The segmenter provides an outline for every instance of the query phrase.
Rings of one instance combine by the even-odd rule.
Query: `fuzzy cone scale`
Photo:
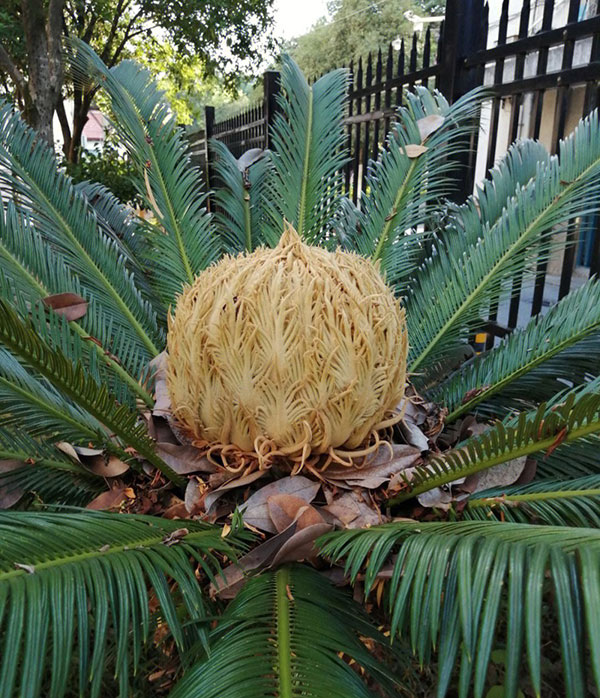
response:
[[[169,316],[167,381],[175,421],[184,434],[198,447],[215,447],[264,458],[275,455],[304,461],[307,457],[327,453],[348,454],[366,447],[376,432],[396,420],[393,411],[404,395],[408,346],[404,311],[372,262],[355,254],[339,250],[334,253],[304,244],[295,231],[288,226],[275,249],[260,248],[250,254],[228,257],[201,273],[179,298],[174,315]]]

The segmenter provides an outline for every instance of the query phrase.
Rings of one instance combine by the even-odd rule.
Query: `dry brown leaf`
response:
[[[172,494],[162,515],[164,518],[169,519],[186,518],[189,513],[186,508],[184,501]]]
[[[422,142],[442,126],[445,120],[444,116],[438,115],[429,115],[418,120],[417,124]]]
[[[509,486],[517,481],[520,477],[525,467],[527,456],[523,456],[478,472],[467,477],[464,483],[460,489],[470,493],[480,492],[486,489]]]
[[[169,393],[167,387],[166,377],[167,365],[167,353],[164,351],[154,358],[149,364],[149,368],[153,371],[155,387],[155,404],[152,412],[154,416],[168,417],[171,413],[171,402]]]
[[[332,530],[332,525],[325,523],[318,523],[307,526],[300,531],[298,521],[293,521],[286,529],[266,541],[225,569],[222,574],[217,576],[211,588],[211,593],[216,594],[225,599],[232,599],[244,585],[248,572],[256,572],[275,567],[286,562],[299,561],[313,558],[317,552],[314,548],[314,541],[320,536]]]
[[[267,505],[270,517],[277,531],[280,532],[284,530],[294,521],[296,521],[298,530],[305,528],[310,525],[325,522],[320,513],[303,499],[294,495],[280,494],[268,498]]]
[[[287,562],[299,562],[305,560],[312,560],[316,557],[318,552],[314,547],[315,540],[320,536],[331,531],[333,527],[329,524],[324,522],[322,523],[316,523],[296,531],[289,539],[282,544],[272,561],[270,567],[274,567]]]
[[[390,445],[384,444],[379,449],[374,458],[361,467],[330,466],[323,474],[324,478],[329,482],[343,488],[352,489],[356,487],[375,489],[387,482],[396,474],[413,465],[421,456],[421,452],[412,446],[405,444],[394,444]]]
[[[57,449],[64,453],[77,462],[81,462],[78,454],[74,447],[70,443],[66,442],[57,442],[55,445]]]
[[[232,599],[245,583],[247,573],[267,569],[282,546],[287,541],[295,534],[297,525],[294,521],[288,528],[259,545],[242,557],[235,563],[224,569],[222,573],[216,576],[211,589],[211,593],[215,593],[225,599]]]
[[[151,414],[147,420],[148,428],[148,432],[150,436],[155,442],[166,443],[177,445],[181,445],[179,441],[172,430],[168,420],[164,417],[155,416]]]
[[[19,501],[26,491],[21,488],[8,484],[3,484],[0,480],[0,509],[8,509]],[[18,469],[24,467],[24,463],[20,460],[0,460],[0,474],[7,473]]]
[[[74,446],[74,450],[75,450],[78,456],[82,456],[86,457],[91,456],[95,456],[103,454],[105,452],[101,449],[88,447]]]
[[[42,303],[47,307],[52,309],[58,314],[63,316],[68,321],[75,321],[81,318],[86,314],[88,305],[87,301],[79,295],[72,293],[62,293],[54,295],[48,296],[42,299]]]
[[[93,473],[100,476],[110,478],[122,475],[129,470],[130,466],[119,458],[113,455],[108,456],[102,455],[85,456],[80,453],[80,459],[84,466]]]
[[[165,442],[160,442],[155,445],[157,453],[176,473],[181,475],[199,472],[212,473],[217,471],[217,466],[204,457],[199,450],[192,446],[179,445]]]
[[[203,512],[204,498],[207,488],[205,483],[195,478],[191,478],[188,482],[185,492],[184,499],[185,508],[190,515],[196,515]]]
[[[189,534],[189,529],[185,528],[180,528],[173,531],[164,538],[162,542],[168,547],[178,544],[185,536]]]
[[[133,492],[131,488],[119,487],[100,494],[89,503],[86,508],[93,510],[118,510],[122,504],[132,497]]]
[[[360,491],[351,491],[335,496],[332,503],[327,505],[323,509],[333,515],[343,528],[363,528],[375,525],[381,524],[384,520],[378,507],[367,499]]]
[[[229,490],[247,486],[264,476],[266,471],[257,470],[244,476],[231,479],[216,489],[211,492],[205,497],[204,504],[205,511],[208,512],[219,498]]]
[[[405,154],[411,159],[416,158],[424,153],[429,149],[425,146],[420,144],[406,144],[402,149]]]
[[[306,503],[310,503],[318,492],[321,484],[302,476],[288,476],[275,481],[263,487],[252,495],[241,508],[244,521],[264,531],[275,533],[277,530],[270,517],[267,501],[270,497],[282,494],[293,495],[302,499]]]

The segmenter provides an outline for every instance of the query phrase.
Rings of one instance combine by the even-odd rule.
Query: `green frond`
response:
[[[499,518],[503,520],[527,523],[540,523],[557,526],[575,526],[600,528],[600,473],[571,480],[538,480],[527,485],[485,490],[469,498],[462,513],[463,518],[484,520]]]
[[[527,139],[512,144],[505,155],[489,172],[488,178],[478,185],[476,194],[469,196],[465,203],[453,210],[449,227],[444,231],[444,235],[457,235],[466,249],[471,244],[476,243],[481,231],[482,225],[492,226],[501,216],[509,200],[536,175],[540,164],[549,165],[550,155],[546,149],[540,142]]]
[[[406,302],[408,329],[411,338],[410,371],[422,370],[442,357],[444,353],[464,340],[480,319],[481,313],[490,300],[508,292],[507,283],[516,274],[530,270],[538,260],[546,257],[554,246],[561,244],[553,234],[555,227],[596,209],[600,195],[600,129],[598,125],[598,114],[594,112],[580,124],[570,137],[560,143],[560,157],[552,157],[549,164],[541,163],[535,176],[507,202],[500,218],[491,226],[485,223],[478,228],[478,241],[465,248],[459,236],[450,236],[436,245],[432,255],[419,270],[412,283]]]
[[[305,240],[314,244],[325,238],[328,225],[340,201],[343,182],[343,166],[347,160],[346,137],[343,125],[348,77],[346,70],[335,70],[309,85],[298,67],[290,57],[284,56],[282,60],[281,77],[280,111],[276,114],[272,130],[274,173],[269,182],[269,202],[272,207],[269,237],[278,237],[283,230],[283,219],[288,220]]]
[[[84,445],[91,440],[97,443],[103,443],[111,441],[99,422],[90,415],[76,406],[57,390],[43,379],[38,379],[27,370],[6,350],[0,347],[0,413],[3,426],[16,426],[28,432],[32,437],[36,437],[73,442]]]
[[[106,487],[104,479],[86,470],[80,465],[75,463],[53,445],[34,439],[21,428],[10,429],[4,426],[0,428],[0,460],[15,461],[22,463],[22,467],[0,473],[0,488],[8,492],[16,491],[33,495],[37,502],[59,505],[84,506]]]
[[[106,234],[116,240],[127,252],[130,263],[134,265],[137,271],[145,272],[141,262],[147,254],[146,246],[148,241],[143,232],[143,222],[130,207],[122,204],[108,188],[96,182],[84,181],[75,184],[75,188],[85,197],[90,207],[94,210],[100,227]],[[143,276],[137,280],[141,287],[146,280]],[[154,299],[158,313],[160,307],[158,300]]]
[[[414,93],[407,94],[407,106],[400,108],[397,121],[388,135],[385,146],[377,161],[371,163],[367,177],[366,191],[360,203],[359,225],[348,229],[346,239],[342,238],[344,245],[374,260],[381,260],[381,268],[390,284],[399,285],[417,266],[420,256],[413,254],[419,249],[423,253],[423,234],[417,231],[429,217],[433,205],[450,192],[453,186],[452,175],[457,168],[451,157],[467,147],[468,137],[475,126],[475,118],[479,111],[482,93],[475,91],[458,100],[451,107],[440,93],[417,87]],[[438,116],[444,119],[439,127],[423,139],[419,129],[419,120]],[[423,146],[427,149],[416,157],[405,150],[412,145]],[[338,234],[345,234],[340,225]]]
[[[600,531],[592,528],[572,528],[478,521],[422,523],[404,521],[362,530],[350,530],[329,534],[321,540],[322,554],[336,561],[345,560],[345,568],[354,578],[365,569],[365,589],[371,588],[382,566],[392,559],[393,571],[387,591],[387,608],[390,615],[392,634],[408,634],[414,651],[422,663],[429,662],[433,650],[438,654],[438,698],[446,695],[454,668],[460,664],[458,679],[459,696],[483,697],[491,650],[504,646],[505,657],[504,697],[517,697],[519,674],[525,666],[524,649],[529,674],[536,696],[541,696],[541,665],[543,628],[548,626],[550,612],[557,621],[564,674],[565,696],[584,698],[587,694],[583,663],[588,655],[596,686],[600,689],[600,631],[597,621],[600,611]]]
[[[334,588],[320,573],[308,567],[296,565],[265,573],[249,580],[222,617],[213,638],[208,656],[190,669],[171,693],[169,698],[188,698],[201,695],[205,698],[238,698],[243,693],[244,698],[262,698],[269,695],[291,698],[305,696],[316,698],[365,698],[373,696],[348,662],[350,658],[370,676],[388,688],[392,684],[384,667],[367,651],[359,637],[374,638],[380,643],[387,643],[358,605],[345,594]]]
[[[56,248],[70,268],[80,279],[80,283],[94,295],[113,325],[129,335],[131,341],[135,341],[148,358],[158,354],[164,342],[158,327],[155,311],[142,296],[132,272],[127,267],[127,256],[120,245],[102,232],[85,198],[75,189],[70,178],[60,170],[55,155],[47,143],[41,140],[34,131],[25,125],[12,106],[4,105],[0,107],[0,179],[14,194],[21,209],[29,213],[31,221],[46,242]]]
[[[550,309],[546,315],[533,318],[525,329],[516,330],[491,351],[475,357],[431,393],[431,399],[445,406],[449,411],[446,421],[450,422],[471,411],[479,404],[493,400],[495,395],[513,384],[513,394],[519,391],[519,379],[536,368],[535,383],[541,379],[540,373],[546,373],[555,381],[558,375],[556,363],[546,366],[545,362],[589,335],[600,330],[600,284],[592,278],[584,285],[566,296]],[[573,380],[574,375],[572,355],[565,364],[565,378]],[[531,391],[525,390],[521,392],[524,398],[531,397]],[[583,357],[590,356],[588,348]],[[556,382],[554,393],[560,388]]]
[[[4,344],[19,360],[41,375],[66,397],[105,427],[122,441],[123,446],[132,448],[173,482],[181,483],[181,479],[155,452],[154,446],[143,425],[139,423],[137,413],[124,405],[120,405],[104,386],[99,385],[83,371],[81,364],[73,364],[60,350],[51,348],[42,341],[33,325],[20,319],[18,315],[5,301],[0,299],[0,343]],[[105,437],[103,446],[110,448],[110,441]]]
[[[537,454],[533,456],[537,461],[537,475],[541,477],[553,478],[568,480],[592,474],[600,473],[600,435],[592,434],[586,437],[560,445],[548,455]]]
[[[236,159],[225,145],[214,138],[211,142],[211,149],[215,158],[213,169],[220,183],[214,195],[217,211],[214,222],[219,226],[221,236],[226,243],[228,252],[233,254],[245,251],[251,251],[261,244],[275,246],[281,232],[276,236],[272,235],[272,231],[264,222],[268,181],[273,173],[272,155],[268,151],[262,154],[259,159],[242,172]]]
[[[166,305],[170,304],[181,291],[184,284],[192,282],[197,274],[217,259],[222,246],[204,205],[200,171],[191,165],[188,145],[181,128],[177,127],[174,116],[148,71],[132,61],[124,61],[109,70],[91,47],[80,41],[73,41],[69,59],[76,72],[86,78],[96,80],[109,97],[114,116],[114,125],[124,142],[138,173],[137,187],[149,210],[153,212],[155,220],[146,226],[146,233],[149,237],[146,264],[152,275],[154,286]]]
[[[436,487],[443,486],[455,480],[512,460],[535,453],[550,450],[562,443],[567,443],[600,432],[600,379],[596,379],[583,389],[575,389],[557,397],[553,404],[544,403],[536,410],[521,413],[517,416],[496,424],[481,435],[470,438],[457,448],[433,458],[422,466],[417,466],[413,471],[406,491],[395,498],[391,502],[400,502]]]
[[[89,328],[111,328],[101,308],[80,286],[76,277],[72,277],[69,292],[82,296],[88,304],[85,318],[79,322],[68,322],[61,316],[47,309],[42,300],[48,296],[63,292],[64,286],[60,289],[46,287],[36,279],[37,262],[49,267],[55,264],[65,278],[69,273],[62,257],[56,255],[30,227],[9,227],[14,235],[3,235],[9,228],[2,229],[2,217],[0,212],[0,297],[11,304],[23,319],[31,316],[41,339],[51,346],[59,348],[74,362],[81,361],[95,380],[106,382],[119,400],[133,406],[138,397],[150,408],[154,403],[152,396],[135,376],[143,376],[146,371],[145,357],[124,333],[115,333],[107,339],[108,350],[97,338],[95,334],[82,326],[81,321]],[[18,239],[19,250],[15,251],[10,243]],[[21,250],[27,250],[26,260],[17,253]]]
[[[116,654],[113,668],[121,696],[127,696],[130,675],[134,674],[151,628],[150,599],[159,601],[160,616],[168,625],[171,634],[180,650],[185,646],[184,624],[189,620],[198,627],[207,614],[207,606],[194,571],[198,567],[210,580],[219,569],[214,552],[235,557],[237,545],[236,537],[222,538],[220,530],[195,521],[168,520],[151,517],[89,512],[73,513],[0,512],[0,646],[0,685],[4,696],[60,697],[73,685],[69,683],[72,661],[77,661],[79,688],[82,694],[99,697],[102,679],[106,674],[108,634],[112,633],[116,642]],[[173,582],[177,585],[178,608],[171,590]],[[176,543],[166,545],[171,535]]]

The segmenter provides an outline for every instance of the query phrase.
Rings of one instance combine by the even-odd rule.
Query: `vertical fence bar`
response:
[[[264,74],[264,91],[262,111],[263,121],[263,148],[271,148],[271,130],[278,107],[278,96],[280,92],[280,73],[277,71],[266,71]]]
[[[404,76],[405,68],[405,44],[404,39],[402,39],[398,56],[397,67],[397,77],[400,78]],[[396,106],[399,107],[403,104],[403,85],[398,85],[396,92]]]
[[[488,148],[486,164],[486,169],[490,170],[494,164],[497,146],[498,130],[498,124],[501,100],[497,97],[493,98],[490,118]],[[498,46],[506,44],[509,12],[509,0],[503,0],[499,27],[498,42]],[[494,85],[501,84],[503,79],[504,65],[504,59],[500,58],[495,61],[494,76]]]
[[[353,191],[356,185],[352,180],[353,158],[347,162],[345,169],[345,191],[346,195],[354,200]],[[350,81],[348,99],[348,114],[349,120],[353,115],[354,101],[352,97],[355,87],[354,64],[352,60],[349,65]],[[347,132],[347,146],[350,154],[356,152],[353,147],[352,136],[352,124],[350,120],[346,130]]]
[[[382,53],[380,48],[377,57],[375,73],[375,84],[377,87],[374,98],[374,111],[378,113],[381,109],[382,75],[382,71],[383,67],[382,62]],[[377,117],[374,121],[372,153],[372,159],[376,160],[379,152],[380,124],[381,119]]]
[[[559,299],[565,296],[570,290],[574,268],[576,251],[580,229],[580,224],[574,220],[570,220],[566,235],[566,245],[564,251],[558,295]],[[557,92],[556,111],[553,134],[553,151],[557,153],[559,141],[565,136],[565,131],[569,100],[572,95],[572,89],[570,85],[564,85],[561,79]],[[572,68],[575,40],[565,40],[563,52],[562,69],[567,70]],[[579,14],[580,0],[570,0],[567,23],[573,23],[577,21]]]
[[[360,184],[359,179],[360,169],[359,165],[360,161],[361,143],[361,125],[359,120],[355,124],[355,129],[354,133],[355,137],[354,149],[355,155],[353,159],[353,193],[352,200],[357,205],[358,201]],[[356,111],[355,116],[362,115],[362,98],[361,94],[363,83],[363,75],[362,58],[359,58],[355,84],[356,104]]]
[[[384,110],[386,114],[390,111],[391,107],[392,94],[391,81],[393,77],[394,60],[393,53],[393,47],[391,42],[388,47],[386,66],[386,79],[385,84],[386,84],[384,100]],[[388,134],[390,127],[390,118],[386,115],[384,122],[384,138]]]
[[[211,169],[210,162],[211,164],[210,151],[210,141],[213,136],[214,129],[215,113],[214,107],[206,105],[204,109],[205,123],[205,150],[206,172],[206,190],[209,191],[212,184],[211,179]],[[207,208],[210,210],[211,203],[210,196],[207,199]]]
[[[523,273],[518,273],[513,280],[511,298],[509,307],[508,322],[508,328],[515,328],[518,323],[519,305],[520,307]],[[509,143],[513,142],[517,139],[518,133],[519,121],[523,99],[522,93],[512,96],[509,131],[510,135],[509,139]],[[523,6],[521,10],[519,28],[518,38],[522,39],[527,37],[529,29],[530,9],[530,0],[524,0]],[[526,55],[525,50],[516,56],[514,80],[519,80],[523,78]]]
[[[361,198],[366,188],[366,179],[368,170],[370,155],[369,145],[370,143],[371,119],[365,119],[364,124],[364,136],[362,156]],[[365,75],[365,88],[366,92],[364,100],[365,114],[369,114],[371,110],[371,95],[370,90],[373,81],[372,58],[371,53],[368,53],[367,64]]]
[[[489,135],[486,165],[486,171],[491,170],[494,166],[497,148],[501,99],[497,97],[493,97],[490,115]],[[503,0],[499,26],[499,30],[497,44],[499,46],[506,44],[509,14],[509,0]],[[503,81],[504,67],[504,58],[498,58],[495,63],[494,72],[494,84],[501,84]],[[499,303],[499,298],[496,297],[490,301],[489,320],[492,325],[497,322]],[[485,345],[488,349],[492,347],[494,343],[494,336],[490,334]]]
[[[536,272],[536,277],[531,311],[531,315],[537,315],[541,310],[543,302],[547,265],[547,261],[543,260],[537,263]],[[535,91],[535,116],[532,135],[536,140],[540,136],[545,89]],[[551,29],[554,11],[554,0],[545,0],[542,22],[542,31]],[[546,74],[549,49],[546,47],[539,48],[536,75]]]

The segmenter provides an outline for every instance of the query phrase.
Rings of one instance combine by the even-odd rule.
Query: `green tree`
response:
[[[62,39],[77,37],[94,47],[110,67],[129,55],[136,45],[143,46],[153,41],[153,32],[172,45],[177,54],[196,57],[195,67],[209,76],[219,69],[226,75],[234,75],[241,62],[258,58],[265,50],[264,35],[271,22],[271,0],[227,0],[216,4],[187,0],[68,0],[6,0],[0,13],[0,71],[6,88],[12,95],[27,122],[35,128],[47,142],[53,142],[52,118],[56,111],[62,131],[65,155],[69,161],[76,162],[83,129],[96,92],[71,79],[68,72],[63,70],[61,55]],[[65,98],[73,99],[74,106],[73,121],[69,120],[65,107]]]
[[[328,4],[329,16],[321,18],[308,33],[292,40],[285,47],[306,74],[316,76],[332,69],[366,57],[369,52],[375,54],[380,49],[385,50],[390,43],[399,37],[406,38],[412,37],[414,25],[403,16],[406,11],[411,10],[418,14],[428,16],[443,13],[443,6],[438,3],[420,3],[413,0],[387,0],[383,2],[364,0],[334,0]]]
[[[273,150],[237,161],[222,144],[215,143],[215,212],[207,212],[199,171],[191,167],[185,139],[147,71],[129,61],[110,69],[83,43],[74,60],[107,94],[118,132],[135,168],[136,187],[152,217],[141,220],[98,185],[75,185],[58,165],[55,154],[7,103],[0,108],[0,178],[9,195],[0,218],[0,500],[0,684],[1,696],[150,696],[221,698],[371,698],[376,695],[432,694],[412,689],[409,653],[436,674],[438,696],[587,696],[600,689],[600,351],[600,283],[594,278],[488,352],[459,362],[491,301],[510,299],[514,274],[534,278],[539,261],[567,243],[559,232],[600,205],[600,124],[595,111],[551,155],[537,141],[516,142],[477,193],[460,206],[447,203],[454,159],[477,128],[480,93],[470,93],[450,106],[441,94],[421,88],[409,94],[370,176],[359,211],[344,194],[346,76],[338,69],[310,85],[290,58],[283,59],[281,112],[272,127]],[[375,328],[388,348],[396,346],[382,319],[371,327],[366,312],[394,294],[403,299],[409,340],[407,397],[362,442],[335,447],[333,429],[323,428],[316,447],[305,428],[301,460],[291,458],[274,433],[244,449],[237,444],[234,408],[265,395],[243,418],[257,425],[292,355],[295,372],[313,361],[294,352],[298,324],[309,339],[317,320],[291,310],[302,295],[324,301],[333,339],[353,333],[361,350],[348,360],[316,336],[314,360],[324,379],[310,415],[322,420],[333,411],[360,427],[373,417],[343,399],[377,369],[378,347],[363,342]],[[195,327],[209,357],[205,377],[242,386],[228,405],[216,389],[203,391],[204,408],[229,420],[228,429],[190,443],[178,407],[202,429],[206,413],[189,404],[171,404],[167,373],[175,364],[169,309],[198,274],[214,295],[207,319]],[[244,254],[273,255],[287,220],[311,247],[289,233],[272,281],[278,285],[309,258],[339,260],[328,281],[305,267],[307,283],[265,305],[253,304],[252,284],[265,273],[243,261],[247,293],[239,293],[235,278],[214,274]],[[273,432],[295,411],[302,380],[279,400]],[[249,317],[267,369],[257,374],[246,341]],[[223,316],[233,319],[221,343],[217,329]],[[200,377],[190,357],[182,382]],[[237,361],[218,361],[225,342]],[[375,294],[354,265],[380,289]],[[355,585],[355,596],[333,585]],[[429,225],[443,219],[443,232]],[[390,379],[379,371],[377,386]]]

